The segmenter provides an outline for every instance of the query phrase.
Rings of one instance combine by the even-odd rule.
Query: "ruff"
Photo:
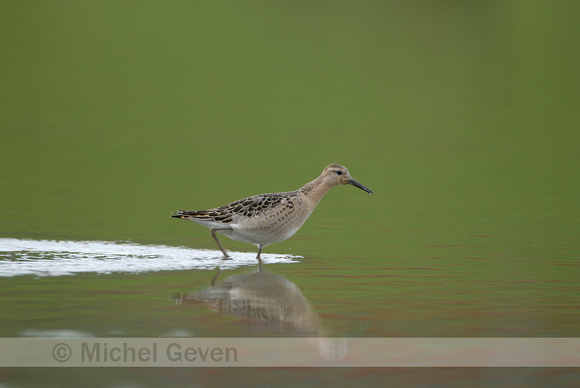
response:
[[[372,194],[372,191],[352,178],[345,167],[337,164],[330,164],[325,168],[320,176],[296,191],[262,194],[249,197],[213,209],[201,210],[178,210],[171,217],[191,220],[209,228],[211,235],[223,253],[226,260],[229,256],[216,236],[216,232],[224,235],[234,240],[258,245],[257,259],[261,265],[260,256],[263,248],[269,244],[285,240],[292,236],[305,222],[326,192],[333,187],[339,185],[352,185]]]

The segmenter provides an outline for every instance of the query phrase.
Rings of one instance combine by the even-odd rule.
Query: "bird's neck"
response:
[[[328,191],[332,186],[325,183],[321,177],[320,177],[303,186],[302,188],[297,191],[301,192],[305,196],[313,209],[318,204],[320,200]]]

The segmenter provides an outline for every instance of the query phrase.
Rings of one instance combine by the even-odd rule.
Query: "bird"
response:
[[[218,239],[216,233],[222,234],[233,240],[258,245],[257,259],[261,267],[261,255],[263,248],[272,243],[283,241],[295,234],[312,213],[323,196],[333,187],[339,185],[352,185],[370,194],[374,192],[351,177],[347,168],[338,164],[328,164],[317,178],[295,191],[261,194],[241,199],[231,203],[215,208],[203,210],[179,210],[172,213],[171,217],[190,220],[209,228],[211,236],[215,241],[223,254],[223,260],[230,259],[230,257]]]

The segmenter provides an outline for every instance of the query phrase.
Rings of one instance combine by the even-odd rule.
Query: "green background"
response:
[[[371,197],[348,186],[331,190],[294,238],[267,247],[265,252],[303,255],[302,263],[268,267],[297,285],[317,312],[325,329],[334,335],[392,337],[482,336],[577,337],[580,318],[580,208],[580,101],[580,3],[573,1],[434,1],[243,1],[0,1],[0,237],[85,240],[117,240],[216,249],[207,229],[168,217],[173,210],[211,208],[257,193],[294,190],[316,177],[329,162],[346,165],[353,177],[376,192]],[[212,275],[204,270],[137,275],[115,274],[47,278],[19,277],[2,279],[3,301],[0,336],[21,336],[23,330],[74,330],[103,336],[115,329],[124,336],[161,336],[173,329],[188,328],[198,336],[244,336],[234,319],[201,308],[176,312],[166,294],[205,286]],[[532,369],[493,373],[425,371],[404,373],[382,371],[268,371],[259,379],[248,370],[227,371],[220,378],[204,370],[170,374],[167,370],[129,372],[117,369],[112,379],[155,385],[194,381],[197,385],[266,386],[281,380],[303,385],[373,383],[403,384],[421,377],[444,386],[465,386],[488,380],[497,386],[519,383],[566,386],[579,380],[573,369],[547,374]],[[9,371],[4,377],[29,384],[62,375],[58,372]],[[96,369],[65,376],[100,386]],[[225,249],[253,251],[255,247],[222,238]]]

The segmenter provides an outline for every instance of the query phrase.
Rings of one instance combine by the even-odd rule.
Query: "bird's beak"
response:
[[[347,183],[363,190],[370,194],[373,194],[373,191],[369,189],[357,181],[351,178],[351,179],[348,180]]]

